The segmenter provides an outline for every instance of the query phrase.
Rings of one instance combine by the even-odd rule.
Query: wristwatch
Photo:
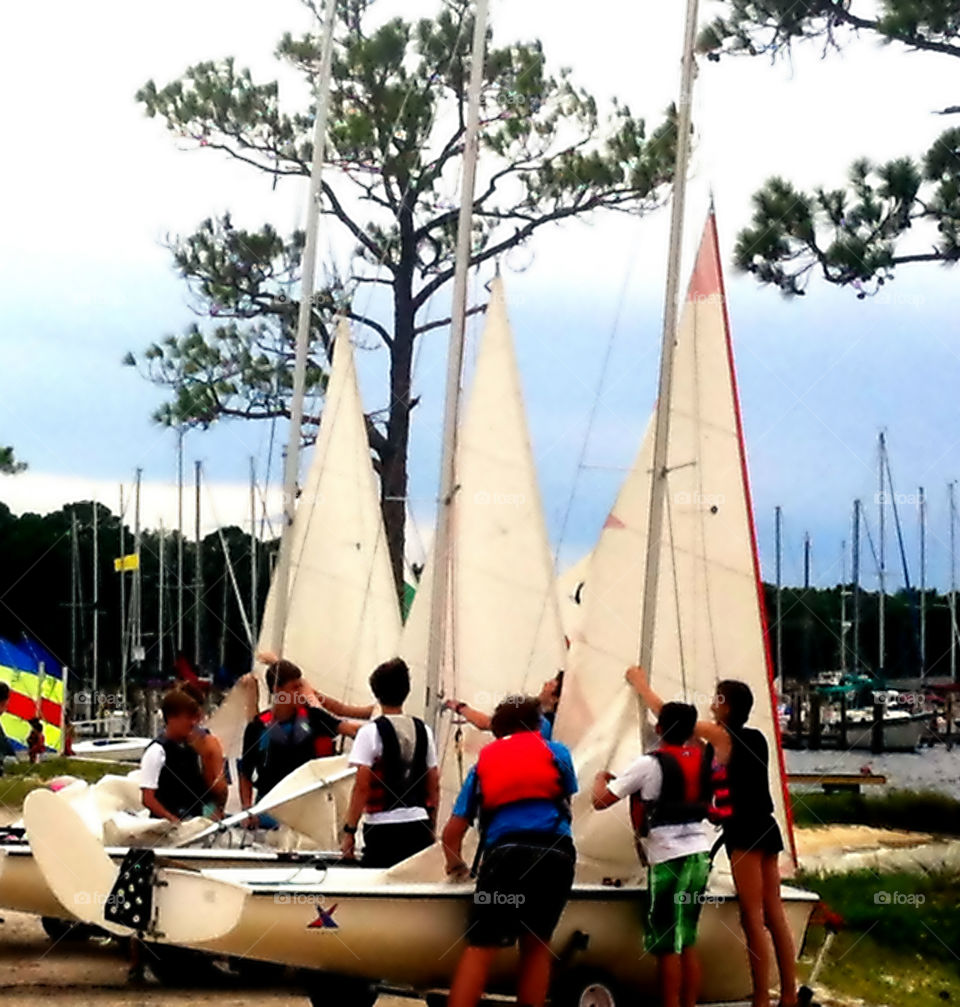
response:
[[[357,834],[358,830],[357,826],[352,826],[346,823],[345,823],[342,830],[345,834],[349,835],[353,835]]]

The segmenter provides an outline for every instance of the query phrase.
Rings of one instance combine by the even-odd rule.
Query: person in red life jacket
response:
[[[714,801],[710,816],[721,826],[724,845],[728,854],[737,891],[753,984],[752,1007],[770,1007],[769,982],[771,967],[767,930],[773,944],[780,978],[781,996],[778,1007],[795,1007],[798,1002],[795,943],[781,902],[779,856],[785,845],[775,817],[769,779],[769,758],[767,741],[761,731],[745,726],[755,700],[749,687],[743,682],[727,680],[720,682],[710,708],[714,721],[696,721],[695,734],[714,748]],[[651,689],[644,669],[635,667],[628,670],[627,678],[654,714],[664,706],[661,698]]]
[[[46,748],[42,721],[37,716],[29,721],[31,729],[28,735],[27,740],[28,758],[31,763],[38,763]]]
[[[190,739],[201,717],[201,709],[194,698],[176,688],[164,695],[161,706],[165,726],[162,734],[147,746],[141,759],[140,778],[142,800],[152,817],[165,819],[175,822],[201,814],[207,787],[203,777],[200,757],[190,743]]]
[[[707,820],[712,793],[712,751],[694,738],[697,710],[684,703],[667,703],[661,708],[657,728],[661,744],[653,751],[640,757],[620,776],[599,772],[593,784],[592,804],[597,811],[609,808],[625,797],[630,799],[632,819],[641,856],[648,866],[649,907],[645,935],[646,951],[657,956],[661,1001],[663,1007],[695,1007],[700,987],[700,964],[695,948],[699,918],[710,869],[710,851],[715,837]]]
[[[410,692],[409,668],[402,659],[396,658],[379,666],[370,676],[370,686],[382,709],[382,715],[372,723],[363,725],[357,733],[350,756],[350,764],[358,769],[343,830],[341,851],[347,859],[355,856],[355,838],[362,817],[363,821],[363,866],[385,868],[400,862],[435,843],[436,816],[439,799],[439,782],[435,741],[431,730],[422,720],[403,714],[403,706]]]
[[[538,697],[541,711],[541,734],[548,740],[552,739],[553,726],[562,688],[564,672],[562,669],[551,679],[545,682]],[[462,717],[468,722],[481,731],[492,731],[492,715],[455,699],[447,699],[443,707]]]
[[[493,960],[501,949],[519,943],[518,1002],[529,1007],[542,1007],[548,994],[553,957],[549,944],[572,888],[576,856],[571,833],[570,797],[578,790],[571,754],[563,744],[541,737],[541,705],[536,697],[509,697],[498,706],[491,721],[496,740],[485,746],[469,773],[442,836],[448,876],[455,881],[465,879],[470,873],[462,857],[463,840],[472,822],[479,821],[481,856],[465,949],[455,972],[448,1007],[475,1007],[483,995]]]
[[[289,774],[311,760],[335,755],[338,736],[354,736],[360,724],[339,718],[327,705],[322,705],[315,691],[303,680],[301,669],[290,661],[282,660],[269,664],[266,673],[266,682],[272,698],[271,708],[253,718],[245,729],[239,776],[241,807],[247,809],[264,796]],[[277,828],[277,822],[269,815],[261,814],[247,818],[247,827]]]

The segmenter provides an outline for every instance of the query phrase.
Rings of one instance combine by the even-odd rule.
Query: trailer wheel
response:
[[[554,1007],[623,1007],[628,1002],[622,987],[609,976],[601,972],[576,970],[558,977],[557,989],[551,1002]]]
[[[352,1007],[374,1007],[379,995],[377,988],[364,980],[342,976],[318,973],[310,976],[307,980],[307,994],[313,1007],[343,1007],[348,1004]]]
[[[41,924],[45,932],[50,939],[56,942],[65,941],[77,941],[86,940],[94,934],[95,929],[89,925],[76,920],[70,920],[44,916],[41,920]]]

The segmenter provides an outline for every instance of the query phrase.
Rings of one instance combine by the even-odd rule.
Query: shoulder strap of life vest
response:
[[[426,799],[426,770],[428,739],[426,727],[423,721],[411,716],[415,733],[414,751],[409,762],[403,759],[396,729],[387,716],[382,715],[374,721],[381,742],[382,753],[375,770],[386,792],[383,810],[393,810],[398,808],[423,806]]]

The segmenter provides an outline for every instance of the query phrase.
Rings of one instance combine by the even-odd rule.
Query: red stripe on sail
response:
[[[769,694],[772,711],[781,783],[782,796],[787,821],[791,856],[795,867],[798,863],[793,817],[786,782],[786,769],[779,718],[778,701],[774,686],[774,676],[769,627],[761,576],[756,528],[747,463],[739,394],[721,263],[716,217],[711,209],[704,234],[691,287],[690,299],[719,294],[723,314],[724,328],[741,464],[741,470],[750,534],[757,595],[763,635]]]
[[[11,691],[6,712],[25,720],[29,720],[33,718],[37,715],[37,705],[35,699],[27,696],[22,693]]]
[[[608,529],[622,529],[626,528],[625,523],[613,513],[610,513],[607,518],[603,528]]]
[[[62,705],[49,699],[43,699],[41,702],[41,714],[42,720],[54,727],[60,727],[62,720]]]

